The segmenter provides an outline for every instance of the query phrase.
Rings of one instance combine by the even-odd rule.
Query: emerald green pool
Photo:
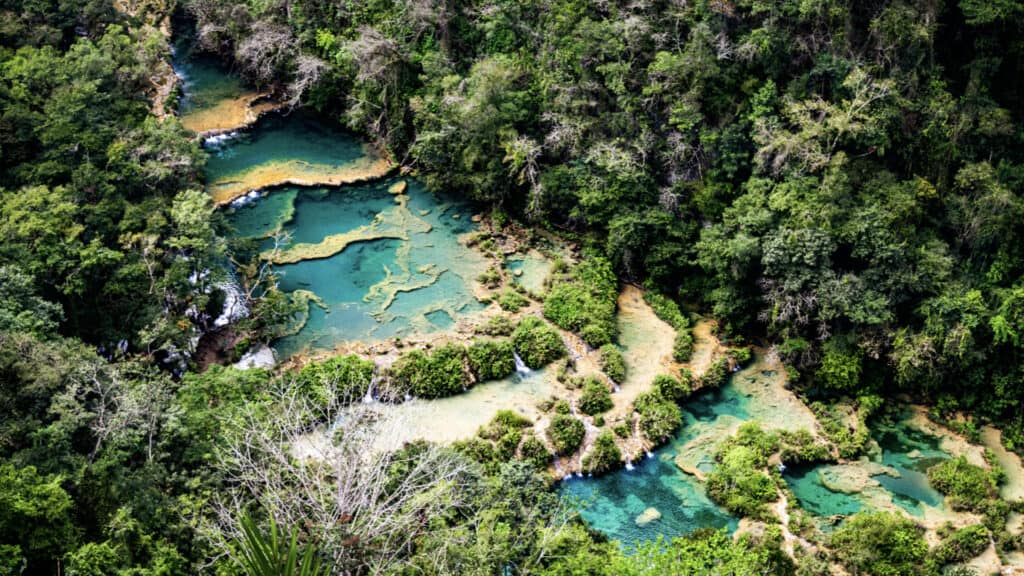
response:
[[[484,309],[472,294],[472,281],[486,267],[483,257],[460,242],[459,237],[476,229],[466,205],[430,192],[415,180],[408,180],[406,208],[398,206],[395,195],[387,190],[397,179],[384,179],[365,184],[312,188],[282,187],[251,195],[225,209],[236,236],[261,238],[261,249],[270,249],[274,241],[266,236],[279,229],[290,235],[291,243],[317,243],[329,236],[372,224],[379,215],[403,208],[422,225],[408,231],[407,239],[389,238],[353,243],[332,257],[276,266],[283,291],[310,290],[319,297],[324,307],[311,305],[308,321],[298,333],[273,343],[281,358],[308,349],[328,349],[348,341],[368,341],[450,329],[458,317]],[[208,168],[212,171],[236,169],[282,158],[341,158],[359,153],[360,142],[343,132],[314,127],[315,119],[307,115],[263,120],[258,130],[216,150]],[[320,144],[331,140],[331,147]]]
[[[878,445],[879,451],[871,454],[867,463],[861,462],[833,465],[796,466],[787,470],[784,477],[803,508],[820,517],[843,517],[871,507],[875,497],[885,497],[912,516],[924,517],[924,506],[943,508],[945,499],[928,482],[927,469],[952,456],[940,448],[940,439],[910,425],[907,417],[893,422],[872,422],[872,437]],[[830,489],[823,480],[822,474],[831,471],[842,472],[842,467],[864,466],[876,463],[896,472],[873,474],[869,476],[878,486],[867,486],[862,491],[844,492]]]
[[[178,44],[172,64],[182,84],[182,96],[179,101],[179,109],[183,114],[195,110],[211,108],[221,101],[240,97],[245,91],[242,81],[236,75],[232,74],[212,55],[192,52],[185,44]]]
[[[690,399],[682,411],[684,424],[674,439],[641,462],[636,463],[633,470],[625,470],[595,478],[575,478],[563,481],[559,489],[563,497],[580,503],[580,513],[590,526],[627,547],[639,542],[655,540],[659,535],[671,537],[687,534],[701,528],[726,528],[732,531],[738,526],[738,519],[709,499],[700,480],[681,471],[675,464],[675,459],[690,448],[693,442],[704,436],[714,437],[717,441],[704,447],[698,457],[700,470],[711,471],[715,444],[729,435],[726,431],[739,422],[751,419],[750,405],[752,398],[742,393],[731,380],[723,388],[706,391]],[[650,506],[661,512],[661,518],[643,526],[637,524],[636,518]]]

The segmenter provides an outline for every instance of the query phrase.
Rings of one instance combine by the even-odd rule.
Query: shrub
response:
[[[717,388],[724,384],[727,380],[730,374],[729,367],[729,361],[727,357],[721,357],[714,361],[702,377],[701,382],[703,387],[712,387]]]
[[[565,455],[574,453],[579,447],[585,436],[585,427],[583,422],[572,416],[559,414],[553,417],[546,431],[548,437],[558,454]]]
[[[460,440],[452,443],[451,446],[455,451],[482,465],[487,472],[494,473],[502,463],[494,444],[481,438],[475,437],[465,440]]]
[[[795,432],[785,431],[780,432],[779,436],[782,446],[780,453],[781,461],[787,464],[794,464],[832,461],[831,451],[828,444],[816,443],[813,435],[804,428]]]
[[[686,399],[691,394],[691,386],[688,372],[686,372],[686,378],[678,380],[669,375],[659,375],[655,377],[653,384],[654,391],[664,398],[678,403]]]
[[[567,415],[571,413],[571,406],[565,399],[556,401],[554,408],[556,414]]]
[[[593,474],[601,474],[618,468],[622,458],[621,452],[615,442],[614,438],[611,433],[606,430],[602,432],[596,439],[591,451],[583,458],[582,463],[584,469]]]
[[[608,386],[593,378],[589,378],[584,387],[578,403],[580,411],[586,414],[593,415],[599,414],[612,408],[613,404]]]
[[[682,421],[681,412],[678,406],[674,402],[663,400],[647,405],[641,413],[640,426],[646,437],[657,444],[669,439],[681,425]]]
[[[660,293],[650,290],[644,290],[644,298],[658,317],[677,330],[688,329],[690,325],[689,320],[684,316],[676,302]]]
[[[759,469],[764,464],[756,449],[737,443],[731,443],[716,456],[718,463],[714,470],[708,475],[706,484],[709,497],[734,514],[759,519],[765,518],[767,513],[766,504],[777,499],[777,489],[771,478]]]
[[[674,339],[673,348],[673,359],[677,362],[686,362],[690,360],[693,350],[693,337],[689,328],[678,331]]]
[[[862,369],[863,352],[843,339],[834,337],[824,343],[821,364],[814,376],[827,388],[834,391],[851,391],[859,388]]]
[[[858,513],[847,520],[832,536],[832,547],[840,561],[853,573],[884,575],[905,575],[918,574],[928,548],[923,536],[923,531],[915,522],[890,512]]]
[[[492,266],[483,273],[478,276],[477,280],[482,284],[489,288],[496,288],[502,283],[502,276],[497,267]]]
[[[620,349],[613,344],[606,344],[600,348],[600,355],[599,359],[600,367],[613,382],[621,383],[625,380],[626,372],[626,366],[624,358]]]
[[[498,412],[486,426],[480,428],[477,433],[479,437],[491,440],[497,440],[506,434],[511,430],[521,430],[531,426],[532,422],[527,418],[511,410],[504,409]]]
[[[359,401],[364,397],[371,383],[375,366],[373,362],[354,355],[346,355],[331,358],[322,362],[313,362],[301,368],[295,375],[296,380],[303,390],[320,404],[325,405],[330,399],[328,395],[333,394],[339,396],[342,401]]]
[[[522,308],[528,305],[529,301],[527,298],[515,291],[506,289],[498,298],[498,304],[503,310],[511,312],[517,312]]]
[[[933,550],[929,562],[934,572],[948,564],[965,562],[982,554],[990,544],[990,534],[988,528],[981,524],[977,524],[960,529],[947,538]]]
[[[996,487],[988,472],[977,466],[968,463],[964,455],[957,458],[945,461],[929,468],[928,473],[929,481],[934,488],[949,498],[951,506],[955,509],[964,509],[977,510],[985,500],[995,496]]]
[[[491,316],[485,325],[479,326],[475,329],[476,333],[492,336],[509,336],[513,333],[515,326],[509,317],[503,315]]]
[[[753,354],[750,348],[738,348],[733,350],[729,353],[738,366],[743,367],[749,364],[753,358]]]
[[[538,470],[542,470],[548,466],[552,460],[552,456],[543,442],[535,435],[531,433],[525,437],[520,448],[520,459],[530,464]]]
[[[402,355],[391,368],[391,376],[394,383],[401,389],[406,390],[417,396],[428,398],[447,397],[461,392],[471,383],[465,370],[466,352],[463,347],[449,344],[437,349],[430,356],[419,350],[413,350]]]
[[[650,390],[638,394],[633,403],[635,412],[643,413],[650,409],[654,405],[666,401],[666,399],[656,390]]]
[[[626,438],[630,436],[631,428],[629,424],[625,423],[620,423],[613,427],[613,431],[616,436],[622,438]]]
[[[515,372],[515,363],[513,355],[514,350],[511,342],[507,340],[499,341],[476,341],[468,348],[467,353],[470,369],[479,381],[495,380],[507,377]]]
[[[559,333],[537,317],[527,316],[521,320],[512,336],[515,349],[530,368],[538,369],[563,356],[566,352],[564,344]]]
[[[615,313],[617,298],[617,280],[609,262],[605,258],[595,257],[578,264],[567,277],[560,277],[548,293],[544,303],[544,316],[560,327],[577,332],[590,346],[600,347],[613,341],[617,333]]]

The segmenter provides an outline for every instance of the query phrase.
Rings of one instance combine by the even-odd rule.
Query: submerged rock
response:
[[[880,485],[872,476],[885,475],[895,478],[900,478],[900,473],[896,469],[864,459],[857,462],[843,465],[835,465],[823,467],[818,471],[820,481],[823,486],[832,492],[846,494],[853,494],[860,493],[869,488]]]
[[[639,515],[635,519],[635,524],[641,527],[645,526],[660,519],[662,515],[655,507],[650,507],[646,509]]]
[[[408,185],[406,181],[402,180],[395,183],[388,187],[388,191],[390,194],[399,195],[405,193],[407,189]]]

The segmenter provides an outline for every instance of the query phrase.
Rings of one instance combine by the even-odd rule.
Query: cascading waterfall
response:
[[[375,387],[378,381],[378,369],[375,365],[373,372],[370,382],[365,395],[362,401],[365,404],[372,404],[375,400],[373,394]]]
[[[225,326],[232,322],[239,320],[248,316],[249,311],[245,298],[237,281],[234,277],[222,282],[218,282],[215,286],[225,293],[224,305],[221,314],[214,320],[213,325],[218,328]]]
[[[515,350],[513,353],[514,357],[515,367],[517,373],[524,375],[531,373],[530,369],[518,354]]]

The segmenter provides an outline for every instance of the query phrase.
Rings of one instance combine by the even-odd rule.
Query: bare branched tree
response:
[[[297,50],[297,43],[291,29],[287,26],[261,21],[254,24],[251,28],[249,34],[236,48],[235,53],[236,59],[247,73],[253,76],[258,82],[269,83],[274,80],[282,66],[293,59]]]
[[[379,449],[404,431],[405,423],[383,405],[347,398],[336,382],[327,382],[326,405],[311,401],[295,382],[281,381],[271,393],[272,406],[253,406],[235,424],[219,463],[231,485],[229,495],[218,501],[218,522],[207,533],[230,554],[229,542],[239,537],[241,512],[255,503],[281,526],[302,526],[338,571],[384,571],[410,552],[413,540],[424,530],[427,520],[453,507],[463,506],[472,467],[465,459],[446,449],[428,444],[416,451],[388,451]]]
[[[321,59],[311,55],[305,54],[300,54],[296,59],[294,76],[287,89],[288,99],[287,104],[294,107],[299,103],[304,93],[318,82],[323,73],[329,69],[329,65]]]

